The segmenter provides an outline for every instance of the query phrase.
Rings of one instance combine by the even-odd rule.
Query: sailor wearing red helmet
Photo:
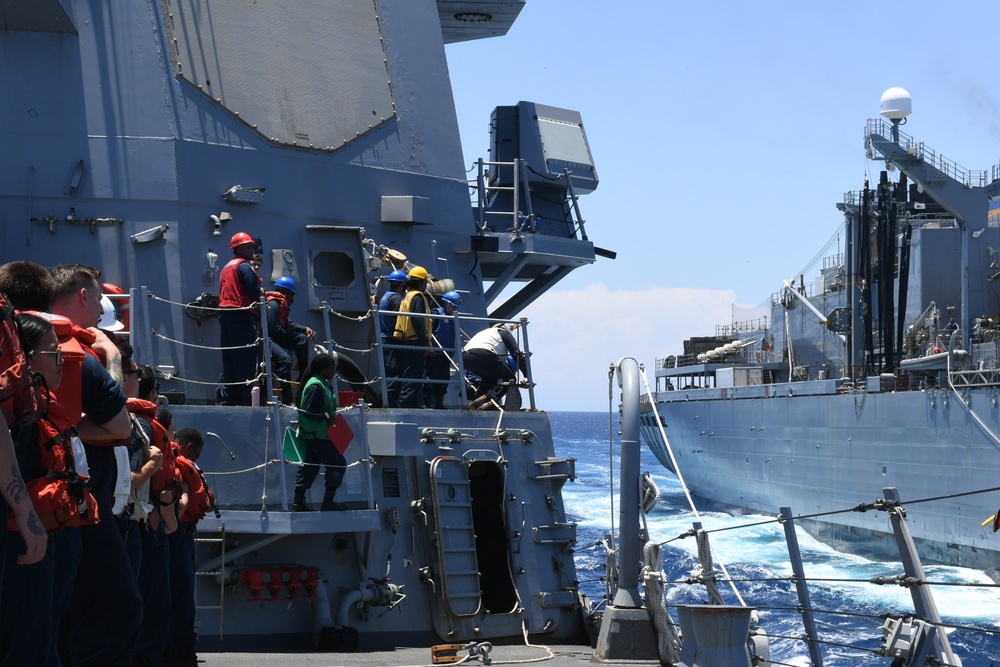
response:
[[[228,405],[250,405],[251,388],[249,382],[256,375],[257,363],[256,341],[258,336],[257,318],[260,313],[253,307],[261,298],[261,287],[259,279],[250,262],[254,252],[255,242],[246,232],[238,232],[231,239],[231,248],[235,257],[220,271],[219,303],[220,309],[220,344],[223,348],[223,361],[222,383],[219,394],[220,403]]]

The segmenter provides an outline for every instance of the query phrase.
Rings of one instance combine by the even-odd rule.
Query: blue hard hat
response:
[[[456,291],[452,290],[447,292],[441,296],[441,300],[446,302],[457,308],[461,307],[463,305],[463,301],[460,294]]]
[[[389,274],[388,279],[391,282],[405,282],[407,279],[407,275],[405,271],[399,270],[394,270]]]
[[[294,280],[290,277],[286,276],[282,276],[274,281],[274,287],[278,287],[286,289],[295,295],[296,292],[296,286]]]

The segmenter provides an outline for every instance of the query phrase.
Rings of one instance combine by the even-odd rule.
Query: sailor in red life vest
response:
[[[51,311],[66,318],[84,330],[79,336],[89,333],[91,342],[81,363],[80,382],[69,381],[68,362],[65,379],[56,393],[61,404],[68,407],[75,402],[83,407],[78,427],[89,465],[91,488],[97,500],[101,519],[99,524],[77,528],[81,553],[70,606],[73,624],[69,644],[73,665],[129,666],[141,616],[141,601],[124,545],[114,520],[113,499],[117,475],[115,445],[127,443],[131,436],[131,421],[126,408],[119,351],[113,342],[96,328],[103,311],[100,303],[99,270],[81,265],[60,265],[51,269],[54,284]],[[57,559],[62,560],[62,553],[72,553],[73,544],[63,545],[63,534],[69,539],[73,528],[57,533]],[[59,614],[59,577],[53,611]],[[58,572],[69,571],[72,565],[57,565]]]
[[[50,392],[47,412],[37,422],[17,426],[13,433],[17,457],[16,467],[28,484],[26,496],[36,505],[42,517],[37,529],[44,537],[43,523],[51,533],[73,522],[96,521],[96,504],[77,468],[70,439],[75,433],[74,427],[54,396]],[[52,606],[54,576],[54,548],[43,550],[41,560],[31,562],[24,559],[25,539],[12,515],[5,530],[7,541],[3,563],[3,586],[0,604],[0,664],[13,665],[45,664],[53,641]],[[41,317],[18,313],[16,317],[32,374],[41,377],[49,390],[57,389],[63,380],[62,357],[53,327]]]
[[[235,257],[220,270],[219,304],[220,311],[220,345],[224,348],[222,352],[223,367],[222,380],[218,398],[220,403],[227,405],[251,405],[251,388],[248,382],[257,375],[258,359],[256,345],[258,334],[257,324],[259,313],[253,306],[259,301],[262,293],[260,281],[250,262],[254,252],[254,241],[247,233],[239,232],[231,238],[231,248]]]
[[[178,530],[167,537],[171,550],[170,573],[172,594],[168,646],[168,654],[175,660],[172,664],[197,665],[196,651],[197,635],[195,628],[196,613],[194,595],[195,578],[194,543],[197,521],[211,511],[220,516],[215,504],[214,495],[208,487],[204,475],[196,463],[204,447],[203,435],[195,428],[184,428],[176,433],[175,449],[177,466],[182,478],[182,496],[179,505],[180,514]]]
[[[142,664],[159,665],[163,658],[167,641],[166,625],[171,606],[169,534],[177,529],[176,505],[179,494],[179,476],[167,430],[158,420],[158,384],[152,367],[143,364],[139,367],[138,398],[129,398],[129,410],[137,417],[151,444],[162,452],[162,465],[150,477],[150,497],[153,507],[147,518],[149,528],[141,533],[141,562],[138,575],[138,586],[142,597],[143,621],[135,644],[133,656]]]
[[[265,293],[267,301],[267,324],[271,350],[272,370],[281,381],[282,403],[290,406],[293,402],[291,382],[292,353],[294,354],[298,369],[298,381],[300,381],[308,364],[309,342],[316,334],[311,328],[291,322],[289,318],[289,311],[296,298],[296,284],[291,277],[281,276],[274,283],[274,289]]]
[[[147,530],[148,515],[154,511],[156,499],[150,496],[150,481],[153,475],[162,465],[163,453],[153,441],[151,426],[137,417],[142,414],[145,401],[138,401],[140,368],[133,359],[133,350],[128,342],[119,342],[125,383],[124,388],[128,401],[128,409],[132,417],[133,433],[128,450],[131,475],[130,493],[124,508],[115,514],[119,530],[123,538],[137,584],[142,560],[142,533]]]
[[[44,556],[48,542],[25,491],[24,483],[16,473],[14,450],[8,429],[9,423],[4,414],[0,411],[0,511],[5,510],[10,502],[10,509],[18,518],[22,531],[27,535],[29,549],[19,562],[24,565],[36,562]],[[45,267],[31,261],[13,261],[0,266],[0,291],[8,300],[9,305],[19,310],[48,310],[51,299],[53,283],[51,276]],[[0,333],[0,352],[10,352],[11,348],[5,338],[4,333]],[[6,534],[0,531],[0,547],[5,544]]]

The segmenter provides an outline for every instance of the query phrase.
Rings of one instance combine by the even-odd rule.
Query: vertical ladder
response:
[[[449,614],[455,618],[473,617],[480,612],[482,605],[482,594],[472,507],[471,488],[466,465],[462,460],[451,456],[438,456],[430,463],[430,479],[434,494],[434,511],[442,584],[441,598]]]
[[[194,591],[196,612],[203,610],[217,610],[219,619],[218,634],[220,650],[222,645],[223,635],[223,607],[225,591],[224,571],[226,559],[225,524],[223,521],[214,537],[199,537],[199,532],[195,533],[194,541],[197,555],[198,545],[220,544],[221,551],[218,561],[220,565],[218,570],[195,571],[195,584]],[[215,577],[220,576],[219,587],[219,597],[218,604],[208,605],[198,603],[198,592],[197,577]],[[195,562],[199,562],[196,557]]]

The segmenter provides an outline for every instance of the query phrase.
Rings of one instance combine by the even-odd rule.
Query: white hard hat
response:
[[[98,328],[108,331],[115,332],[124,329],[124,325],[117,319],[114,306],[111,300],[106,296],[102,296],[101,303],[103,311],[98,324]]]

